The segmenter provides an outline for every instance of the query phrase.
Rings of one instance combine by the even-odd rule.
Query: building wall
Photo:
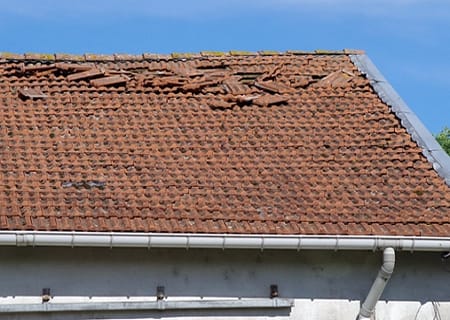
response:
[[[74,296],[91,297],[103,296],[130,297],[143,296],[154,302],[157,285],[164,285],[168,299],[225,298],[269,298],[270,284],[278,284],[280,297],[296,299],[293,309],[247,310],[159,311],[139,312],[79,313],[43,315],[35,314],[22,315],[2,314],[0,319],[91,319],[95,317],[108,318],[188,318],[217,319],[221,318],[246,319],[263,319],[354,320],[358,313],[361,302],[365,297],[380,267],[382,256],[381,252],[305,251],[208,250],[156,249],[49,248],[0,248],[0,297],[0,303],[33,299],[40,301],[41,288],[50,288],[55,300],[61,301]],[[375,319],[380,320],[394,319],[401,320],[450,319],[450,261],[441,261],[439,253],[412,253],[398,252],[395,271],[377,307]]]

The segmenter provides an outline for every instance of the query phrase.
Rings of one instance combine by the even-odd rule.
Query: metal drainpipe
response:
[[[370,320],[375,308],[377,303],[384,290],[384,289],[394,270],[395,262],[395,252],[393,248],[389,247],[384,249],[383,254],[383,263],[373,284],[363,304],[362,304],[358,318],[358,320]]]

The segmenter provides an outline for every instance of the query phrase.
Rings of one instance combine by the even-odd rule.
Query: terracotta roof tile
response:
[[[448,235],[450,231],[450,189],[438,175],[392,111],[375,93],[368,79],[355,67],[347,54],[360,54],[354,51],[334,52],[249,53],[243,52],[158,55],[34,55],[0,54],[0,157],[0,228],[4,230],[63,230],[96,231],[231,233],[390,235]],[[40,93],[24,100],[24,92]]]

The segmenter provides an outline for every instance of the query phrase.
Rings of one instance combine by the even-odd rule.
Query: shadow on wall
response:
[[[270,297],[270,284],[278,285],[280,297],[312,299],[337,299],[360,300],[364,299],[381,265],[382,252],[284,251],[226,250],[136,249],[65,248],[0,248],[1,263],[0,268],[0,296],[39,296],[44,288],[50,288],[53,296],[155,296],[157,286],[162,285],[168,297]],[[439,253],[415,253],[397,252],[397,261],[395,270],[381,300],[434,301],[449,301],[448,284],[450,273],[450,261],[442,261]]]

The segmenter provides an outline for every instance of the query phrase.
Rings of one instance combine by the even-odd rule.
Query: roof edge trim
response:
[[[382,250],[389,247],[402,251],[450,251],[450,237],[383,236],[353,236],[331,235],[277,235],[257,234],[253,235],[231,234],[189,234],[157,233],[132,233],[110,232],[84,232],[36,231],[0,231],[0,246],[38,247],[94,247],[117,248],[177,248],[192,249],[196,248],[209,249],[246,249],[269,250],[370,250]]]
[[[432,165],[434,169],[445,181],[448,186],[450,186],[450,158],[447,154],[413,111],[407,105],[398,94],[373,63],[367,55],[349,55],[350,59],[359,70],[362,73],[369,79],[373,88],[383,102],[386,103],[400,120],[402,125],[407,131],[415,142],[422,148],[424,155]]]

